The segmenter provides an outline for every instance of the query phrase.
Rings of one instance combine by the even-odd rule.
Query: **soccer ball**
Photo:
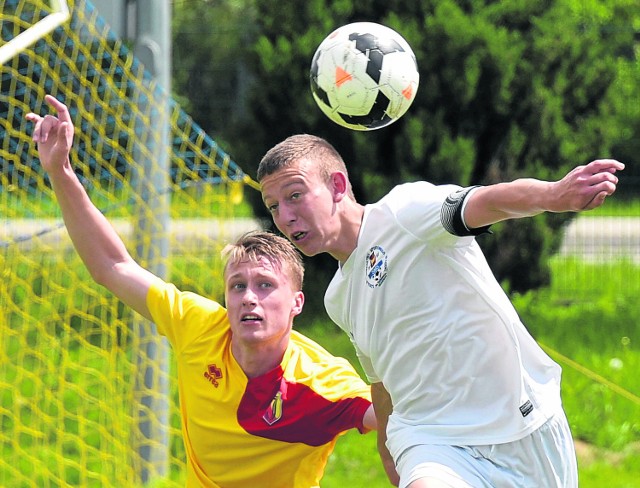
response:
[[[317,49],[312,61],[310,73],[311,91],[318,106],[332,120],[342,126],[355,130],[372,130],[384,127],[399,119],[408,109],[415,98],[419,82],[416,58],[409,44],[395,30],[379,24],[367,22],[357,22],[340,27],[327,36]]]

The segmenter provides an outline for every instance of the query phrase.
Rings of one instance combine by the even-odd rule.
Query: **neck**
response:
[[[343,265],[357,246],[360,229],[362,225],[362,221],[364,214],[364,206],[350,199],[346,203],[346,207],[341,219],[339,241],[339,246],[336,246],[336,250],[329,253]]]
[[[245,345],[232,342],[232,352],[234,357],[248,378],[252,378],[260,376],[272,370],[282,362],[286,348],[286,343],[282,346],[273,347],[272,345]]]

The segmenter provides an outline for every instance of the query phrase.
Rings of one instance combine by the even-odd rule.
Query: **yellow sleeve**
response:
[[[226,309],[216,302],[191,292],[184,292],[177,289],[173,284],[157,279],[150,287],[147,296],[147,305],[159,333],[167,338],[176,351],[182,350],[184,346],[196,338],[206,329],[215,328],[216,323],[220,324],[219,330],[222,335],[228,330],[228,325]]]

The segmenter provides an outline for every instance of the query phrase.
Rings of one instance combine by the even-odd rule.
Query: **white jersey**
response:
[[[366,206],[357,247],[333,278],[326,293],[325,303],[329,316],[350,335],[368,379],[372,382],[382,381],[393,400],[393,411],[388,424],[388,447],[395,458],[408,447],[419,444],[487,445],[509,442],[520,439],[534,431],[560,408],[560,368],[541,349],[524,327],[508,298],[494,277],[474,237],[457,237],[447,232],[441,222],[441,208],[447,196],[461,188],[453,185],[437,186],[424,182],[399,185],[378,203]]]

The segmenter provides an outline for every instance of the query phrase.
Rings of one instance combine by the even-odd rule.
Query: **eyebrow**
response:
[[[293,177],[292,175],[293,180],[287,182],[280,187],[281,190],[286,190],[287,188],[297,184],[300,184],[305,185],[305,178],[299,175],[294,175]],[[269,196],[264,194],[262,196],[263,203],[265,203]]]
[[[261,271],[258,271],[256,277],[264,279],[266,278],[277,279],[277,272],[275,268],[272,270],[266,270],[263,266]],[[230,281],[234,279],[241,279],[239,278],[245,279],[246,277],[242,273],[238,272],[233,273],[228,275],[225,280],[226,282]]]

